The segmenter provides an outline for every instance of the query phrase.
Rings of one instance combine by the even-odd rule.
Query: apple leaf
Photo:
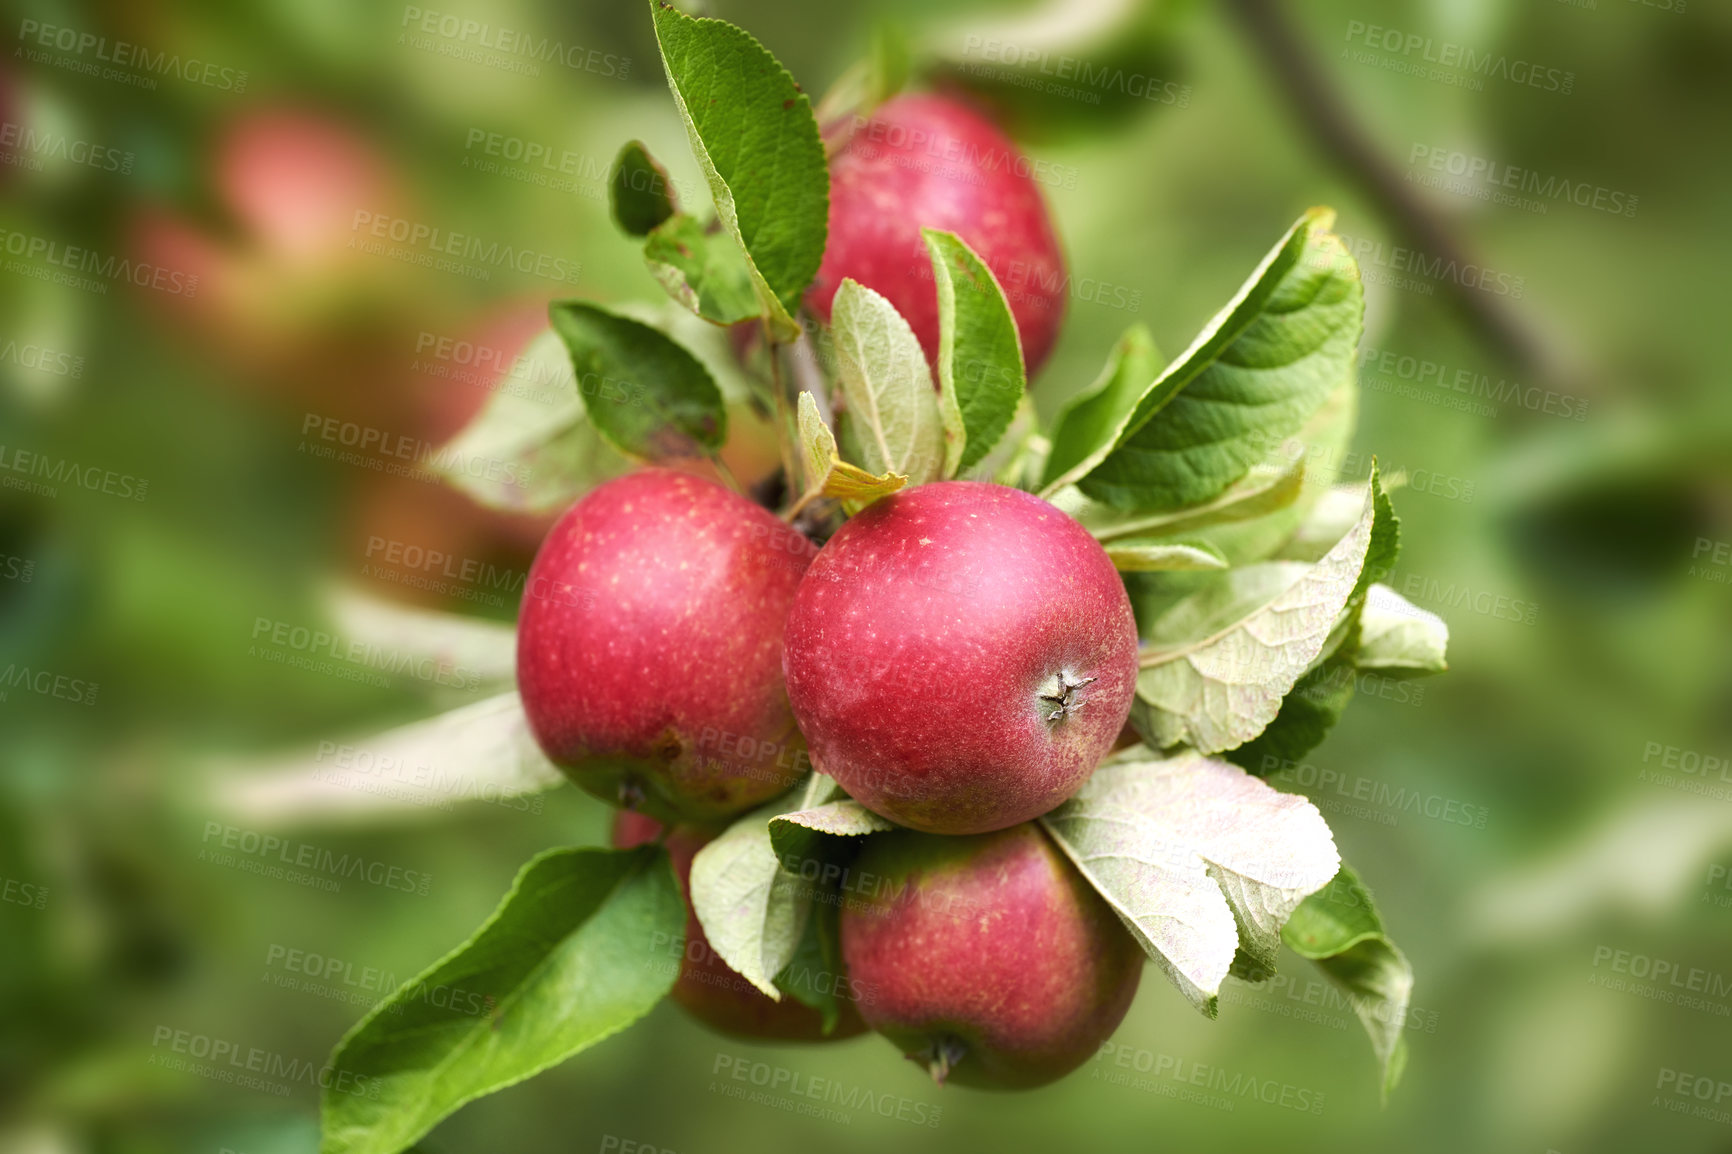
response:
[[[570,353],[579,395],[594,426],[616,449],[632,457],[651,460],[694,456],[718,450],[726,438],[727,417],[720,392],[707,368],[687,349],[654,327],[583,301],[569,300],[550,304],[552,323]]]
[[[1197,570],[1222,570],[1228,568],[1228,561],[1218,549],[1204,541],[1172,541],[1154,538],[1123,538],[1104,543],[1106,553],[1120,572]]]
[[[1179,989],[1205,1014],[1214,1017],[1220,985],[1241,949],[1272,966],[1283,922],[1307,895],[1326,885],[1340,864],[1324,818],[1308,800],[1274,789],[1237,767],[1189,752],[1175,759],[1123,758],[1104,763],[1074,797],[1039,820]]]
[[[356,642],[402,659],[428,663],[421,667],[435,684],[470,692],[483,685],[502,687],[514,681],[516,673],[516,631],[513,625],[463,614],[419,608],[345,584],[332,585],[323,600],[336,633],[346,642]],[[505,570],[496,579],[516,601],[520,574]]]
[[[924,354],[909,325],[883,296],[850,279],[844,279],[833,300],[831,327],[839,381],[853,437],[865,469],[875,475],[895,474],[907,477],[912,485],[937,479],[944,461],[943,434],[937,400]]]
[[[844,500],[852,507],[861,507],[880,497],[899,490],[907,484],[907,477],[892,473],[876,476],[839,458],[835,438],[819,413],[812,394],[804,391],[799,396],[797,416],[802,448],[802,462],[806,472],[808,487],[804,501],[820,495]]]
[[[1303,757],[1322,742],[1350,703],[1357,686],[1358,672],[1350,655],[1337,650],[1302,676],[1282,701],[1275,719],[1256,737],[1222,755],[1227,759],[1260,776],[1265,776],[1287,762]]]
[[[567,381],[571,366],[557,335],[550,328],[532,340],[515,362],[491,385],[488,397],[477,416],[436,454],[439,471],[448,482],[484,506],[512,513],[537,513],[562,508],[601,482],[630,470],[632,462],[614,450],[590,423],[582,401]]]
[[[1361,517],[1318,563],[1272,562],[1231,570],[1214,583],[1177,603],[1151,626],[1150,646],[1143,655],[1132,722],[1151,744],[1161,749],[1184,742],[1207,754],[1233,748],[1255,737],[1277,717],[1283,699],[1333,642],[1340,643],[1342,617],[1363,594],[1368,578],[1387,566],[1395,540],[1392,511],[1374,472],[1364,494]]]
[[[748,267],[740,250],[730,236],[708,233],[696,219],[681,212],[668,218],[649,233],[644,246],[645,264],[673,299],[703,319],[726,326],[757,316],[761,311]]]
[[[1031,490],[1040,468],[1047,442],[1040,432],[1039,416],[1031,396],[1025,392],[1008,427],[995,446],[981,459],[962,475],[964,479],[985,481]]]
[[[1305,483],[1305,447],[1298,439],[1284,442],[1271,457],[1252,469],[1213,500],[1170,512],[1128,512],[1091,500],[1073,485],[1061,488],[1048,499],[1083,525],[1103,543],[1125,536],[1164,536],[1255,519],[1288,508],[1299,498]]]
[[[1348,996],[1368,1034],[1382,1071],[1381,1089],[1385,1100],[1399,1082],[1405,1065],[1406,1047],[1403,1033],[1414,980],[1409,962],[1386,933],[1370,895],[1353,871],[1343,862],[1333,885],[1304,899],[1283,928],[1282,939],[1295,953],[1310,960]]]
[[[1145,390],[1160,372],[1163,362],[1152,336],[1140,323],[1127,330],[1116,343],[1100,376],[1067,404],[1054,422],[1050,448],[1042,478],[1040,495],[1050,500],[1064,486],[1074,484],[1101,462],[1116,445]]]
[[[844,798],[815,807],[777,815],[769,821],[769,833],[776,856],[786,869],[792,865],[797,873],[810,861],[829,861],[831,855],[823,849],[828,838],[855,838],[896,829],[896,825],[850,798]]]
[[[546,851],[526,863],[497,909],[470,939],[377,1005],[339,1042],[330,1059],[331,1075],[321,1096],[322,1154],[392,1154],[407,1148],[460,1106],[536,1074],[626,1027],[649,1011],[671,988],[673,971],[643,964],[656,943],[681,935],[686,914],[665,850],[649,846],[623,851],[570,847]]]
[[[1027,387],[1017,324],[994,275],[976,253],[957,234],[924,228],[920,231],[929,251],[939,307],[940,339],[937,359],[940,393],[939,405],[945,434],[944,477],[952,477],[983,459],[1009,427]]]
[[[731,967],[767,995],[779,1001],[781,994],[772,980],[796,953],[810,911],[809,888],[798,875],[782,868],[769,834],[769,819],[782,811],[781,801],[743,815],[695,854],[688,880],[693,910],[717,954]]]
[[[1448,627],[1441,617],[1415,606],[1386,585],[1375,584],[1370,587],[1361,617],[1359,645],[1353,659],[1357,667],[1392,677],[1427,675],[1447,671]]]
[[[1362,329],[1363,289],[1355,263],[1331,228],[1333,213],[1315,208],[1302,217],[1192,345],[1149,383],[1106,456],[1077,482],[1085,495],[1119,509],[1168,511],[1212,500],[1261,459],[1270,445],[1294,434],[1354,370],[1354,352]]]
[[[545,758],[530,731],[518,694],[512,691],[368,737],[320,743],[316,751],[244,768],[220,766],[213,790],[223,810],[251,823],[279,824],[378,814],[401,816],[434,814],[455,804],[479,800],[505,804],[566,782],[562,773]]]
[[[677,210],[666,170],[656,161],[640,141],[633,140],[624,145],[616,158],[609,177],[609,197],[611,213],[617,226],[631,236],[643,237],[674,215]]]
[[[792,341],[800,331],[791,315],[821,263],[827,235],[828,177],[825,154],[809,100],[783,66],[749,33],[725,21],[689,16],[666,3],[650,0],[653,22],[669,84],[714,199],[719,220],[746,255],[751,281],[778,340]]]
[[[822,1033],[829,1037],[840,1020],[843,999],[842,994],[847,984],[837,942],[837,907],[830,903],[815,903],[799,943],[791,959],[776,976],[775,984],[782,993],[819,1012],[822,1020]]]

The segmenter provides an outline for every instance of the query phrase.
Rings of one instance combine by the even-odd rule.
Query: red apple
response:
[[[1138,670],[1137,635],[1131,607],[1118,574],[1102,547],[1076,522],[1038,497],[1005,486],[957,481],[924,485],[883,498],[843,526],[818,555],[797,592],[788,622],[784,662],[789,696],[816,765],[865,806],[903,825],[933,833],[968,834],[1000,829],[1045,813],[1076,791],[1112,745],[1129,713]]]
[[[1144,954],[1116,916],[1035,824],[1024,824],[974,837],[938,837],[906,831],[871,836],[855,867],[881,880],[869,895],[844,907],[840,924],[842,955],[851,979],[875,993],[859,1007],[866,1021],[942,1082],[1001,1089],[1029,1088],[1051,1082],[1088,1060],[1117,1027],[1134,999]]]
[[[715,833],[702,827],[683,825],[670,830],[665,839],[688,910],[684,944],[679,963],[679,974],[669,996],[692,1016],[714,1030],[737,1037],[789,1041],[826,1041],[856,1036],[867,1029],[851,1001],[842,1000],[840,1017],[830,1035],[823,1034],[821,1014],[788,994],[776,1002],[734,971],[711,947],[695,914],[690,912],[689,875],[693,856]],[[611,841],[617,848],[628,848],[658,839],[664,827],[659,822],[628,810],[615,815]]]
[[[600,796],[669,820],[715,821],[752,807],[786,790],[808,768],[805,750],[786,698],[780,663],[787,609],[814,550],[809,541],[769,512],[711,481],[657,467],[608,481],[577,502],[551,529],[529,572],[520,616],[517,663],[519,688],[529,723],[542,748],[578,785]]]
[[[832,300],[844,277],[853,279],[885,296],[909,323],[931,360],[936,356],[939,328],[937,297],[921,227],[956,232],[985,261],[1003,288],[1019,329],[1027,372],[1031,379],[1054,345],[1067,300],[1067,269],[1031,164],[990,120],[956,99],[924,94],[899,96],[880,107],[831,159],[827,247],[806,303],[827,323]]]

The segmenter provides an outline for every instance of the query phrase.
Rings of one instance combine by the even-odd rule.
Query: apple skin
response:
[[[922,227],[955,232],[986,262],[1003,289],[1019,329],[1028,377],[1032,378],[1055,344],[1066,303],[1066,264],[1030,164],[995,124],[966,104],[940,95],[902,95],[880,106],[831,159],[827,244],[822,263],[807,297],[808,306],[827,323],[834,295],[844,278],[853,279],[885,296],[909,323],[931,362],[935,361],[939,335],[938,303]]]
[[[788,789],[810,766],[786,698],[780,661],[786,613],[814,550],[810,542],[766,510],[706,479],[656,467],[611,480],[573,504],[550,531],[528,573],[520,615],[517,660],[518,686],[530,727],[545,754],[581,787],[607,800],[668,820],[717,821],[765,801]]]
[[[678,978],[669,996],[695,1019],[721,1033],[741,1038],[807,1042],[834,1041],[856,1036],[868,1029],[852,1002],[843,999],[835,1029],[828,1035],[823,1034],[821,1013],[786,994],[779,1002],[770,998],[733,970],[709,944],[690,903],[689,878],[693,856],[720,830],[681,824],[670,829],[663,843],[669,852],[688,910]],[[612,844],[622,850],[653,841],[662,835],[663,824],[634,811],[618,811],[612,827]]]
[[[1027,1089],[1057,1080],[1089,1059],[1122,1021],[1134,997],[1143,967],[1143,952],[1119,920],[1037,825],[1027,823],[989,834],[948,838],[906,831],[871,835],[856,862],[856,870],[882,880],[866,897],[843,908],[840,926],[842,953],[851,980],[874,993],[860,1008],[867,1023],[942,1081],[989,1089]]]
[[[1130,711],[1139,667],[1133,611],[1118,574],[1101,546],[1076,522],[1036,496],[996,484],[954,481],[919,486],[884,497],[848,522],[819,553],[798,590],[788,622],[784,657],[788,694],[816,765],[863,805],[902,825],[932,833],[969,834],[1004,828],[1046,813],[1079,789],[1117,737]],[[1062,696],[1061,674],[1070,688],[1070,704],[1056,720]]]

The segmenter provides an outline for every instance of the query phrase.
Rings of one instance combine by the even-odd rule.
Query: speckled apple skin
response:
[[[1045,813],[1076,791],[1111,747],[1130,711],[1137,674],[1137,633],[1131,607],[1118,574],[1101,546],[1077,522],[1032,494],[979,482],[940,482],[902,491],[876,502],[846,524],[818,554],[796,595],[788,621],[784,660],[789,695],[815,764],[865,806],[905,826],[934,833],[969,834],[1003,828]],[[1041,689],[1061,670],[1073,680],[1095,679],[1075,693],[1078,707],[1056,722]]]
[[[853,279],[885,296],[909,323],[930,360],[935,360],[939,334],[937,295],[921,227],[956,232],[987,264],[1003,288],[1020,333],[1025,363],[1031,378],[1047,357],[1057,337],[1066,304],[1066,265],[1031,165],[992,122],[959,100],[915,93],[882,104],[831,160],[827,246],[806,302],[827,323],[833,298],[844,277]]]
[[[767,996],[727,965],[709,944],[690,903],[689,878],[693,856],[718,830],[685,825],[673,827],[665,840],[688,909],[684,948],[679,958],[679,973],[669,996],[698,1021],[719,1032],[739,1038],[810,1042],[838,1040],[863,1034],[867,1027],[852,1002],[842,1000],[837,1024],[829,1036],[823,1034],[821,1013],[786,994],[779,1002]],[[629,848],[655,840],[664,828],[659,822],[635,812],[621,811],[615,815],[611,839],[616,848]]]
[[[1119,920],[1036,824],[1024,824],[986,835],[947,838],[903,831],[869,837],[853,868],[880,880],[863,899],[845,906],[840,923],[841,948],[851,981],[874,995],[860,1004],[867,1024],[922,1063],[934,1044],[949,1035],[966,1047],[945,1081],[980,1088],[1025,1089],[1055,1081],[1088,1060],[1120,1024],[1134,998],[1143,967],[1143,952]]]
[[[648,469],[609,481],[581,499],[553,526],[528,573],[520,616],[517,661],[518,686],[532,731],[546,755],[582,788],[617,804],[624,784],[646,813],[670,820],[714,821],[742,811],[785,791],[810,765],[786,699],[781,666],[784,624],[792,597],[814,551],[809,541],[764,509],[708,480],[667,469]]]

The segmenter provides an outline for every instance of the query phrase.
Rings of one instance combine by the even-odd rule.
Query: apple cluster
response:
[[[979,481],[938,481],[901,490],[867,505],[820,547],[765,508],[695,472],[652,466],[602,484],[576,503],[549,532],[530,573],[519,625],[518,686],[533,733],[548,757],[581,787],[618,805],[616,847],[659,840],[669,851],[689,906],[692,857],[735,816],[784,795],[815,771],[895,827],[864,839],[849,869],[878,883],[840,903],[835,939],[853,998],[826,1032],[818,1011],[789,996],[777,1002],[727,967],[692,912],[673,998],[702,1022],[730,1034],[808,1042],[877,1030],[942,1081],[999,1088],[1035,1087],[1068,1073],[1092,1055],[1125,1015],[1142,973],[1142,949],[1034,820],[1076,793],[1121,734],[1136,690],[1138,637],[1130,603],[1112,560],[1086,529],[1046,501],[1016,488]],[[830,241],[807,305],[822,318],[845,278],[875,289],[906,316],[930,358],[940,322],[919,228],[955,229],[992,267],[1036,269],[1049,294],[1010,297],[1028,365],[1046,357],[1062,310],[1063,264],[1042,199],[1013,145],[975,111],[939,96],[901,96],[858,125],[831,163]]]

